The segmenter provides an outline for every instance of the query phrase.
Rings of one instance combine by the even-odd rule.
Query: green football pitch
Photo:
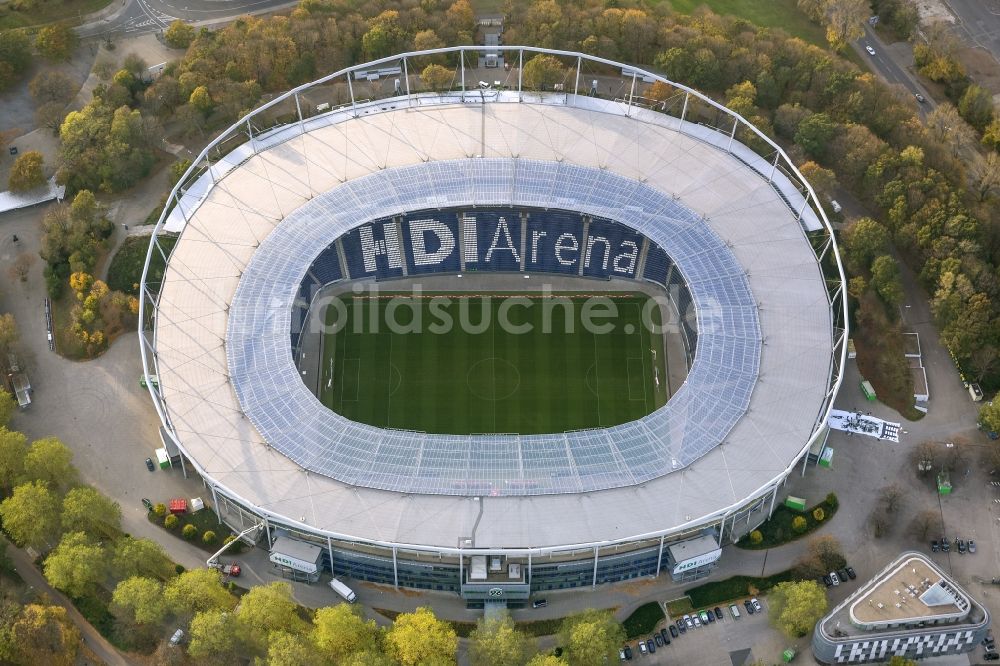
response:
[[[324,405],[352,420],[376,426],[446,434],[549,433],[610,426],[637,419],[662,406],[667,400],[663,334],[654,330],[660,324],[659,309],[643,294],[604,293],[601,306],[581,296],[550,298],[519,296],[514,302],[501,295],[462,295],[453,293],[419,297],[381,294],[377,297],[344,295],[328,306],[323,316],[329,330],[324,334],[319,396]],[[600,326],[583,326],[584,318]]]

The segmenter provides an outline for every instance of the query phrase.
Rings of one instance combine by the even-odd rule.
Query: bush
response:
[[[750,539],[751,543],[756,544],[760,544],[763,539],[763,535],[760,530],[753,530],[750,534]]]
[[[822,522],[825,517],[825,513],[822,507],[816,507],[812,513],[814,519],[818,522]]]
[[[626,636],[630,639],[645,635],[651,632],[658,623],[665,618],[664,612],[658,602],[653,601],[645,604],[639,607],[627,618],[622,623],[626,632]]]
[[[166,516],[163,523],[165,528],[170,529],[174,529],[177,525],[179,521],[176,515],[172,514]]]
[[[224,545],[227,545],[234,541],[237,538],[233,535],[228,535],[230,536],[225,537],[224,542],[223,540]]]
[[[839,505],[839,501],[835,493],[831,492],[826,496],[825,501],[826,505],[830,508],[835,510]]]
[[[792,522],[792,528],[796,533],[800,533],[804,532],[807,527],[807,523],[806,519],[802,516],[796,516]]]
[[[202,536],[202,541],[207,544],[213,543],[216,539],[216,535],[214,531],[208,530]],[[190,525],[187,527],[195,527]]]
[[[198,530],[195,526],[191,524],[186,524],[182,530],[182,536],[186,539],[191,540],[197,536]]]
[[[167,506],[163,503],[156,503],[153,510],[156,515],[162,517],[166,514],[167,510]]]
[[[184,566],[180,564],[175,564],[175,571],[178,575],[182,574],[186,570]]]

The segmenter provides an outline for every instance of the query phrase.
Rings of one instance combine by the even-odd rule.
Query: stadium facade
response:
[[[678,579],[701,576],[718,560],[720,549],[767,518],[787,476],[821,452],[846,353],[844,277],[831,228],[813,192],[781,149],[741,117],[685,86],[630,66],[576,53],[521,47],[499,47],[510,69],[471,70],[482,49],[458,47],[392,57],[343,70],[269,101],[211,142],[177,185],[154,233],[143,278],[140,322],[144,366],[166,446],[203,478],[221,520],[238,530],[262,523],[268,549],[280,537],[315,544],[316,562],[282,567],[288,575],[314,581],[324,569],[353,579],[459,593],[472,601],[525,599],[532,591],[588,586],[669,572]],[[445,435],[381,429],[348,420],[323,406],[302,380],[303,328],[313,295],[331,282],[398,280],[461,271],[574,275],[582,280],[644,281],[672,290],[691,364],[687,379],[665,406],[638,420],[611,428],[541,435]],[[528,90],[521,66],[540,53],[564,64],[563,82]],[[426,90],[412,72],[432,61],[453,63],[456,78],[447,92]],[[167,262],[161,281],[149,271],[153,259]]]

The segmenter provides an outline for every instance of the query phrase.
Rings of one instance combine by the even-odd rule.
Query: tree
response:
[[[819,198],[824,201],[831,199],[837,184],[836,174],[831,170],[823,168],[813,161],[807,161],[798,168],[802,174],[811,185]]]
[[[986,430],[993,432],[1000,432],[1000,400],[994,399],[981,407],[979,414],[979,423],[983,425]]]
[[[193,540],[197,535],[198,531],[196,526],[192,524],[186,524],[182,530],[182,535],[184,539],[189,540]]]
[[[112,604],[116,611],[132,623],[142,625],[156,625],[162,622],[167,615],[169,609],[163,595],[163,586],[159,581],[144,577],[130,577],[118,583],[112,595]]]
[[[57,666],[70,666],[75,663],[81,640],[79,632],[68,618],[65,608],[58,606],[48,606],[37,604],[28,604],[22,611],[21,615],[13,625],[11,632],[19,652],[25,664],[36,663]]]
[[[19,339],[19,334],[15,319],[11,313],[0,314],[0,358],[6,358],[7,354],[13,350]]]
[[[853,273],[861,273],[865,268],[869,267],[875,258],[885,253],[889,246],[890,236],[888,231],[883,225],[871,218],[864,217],[850,224],[844,231],[842,236],[843,242],[843,248]]]
[[[545,54],[539,54],[528,60],[523,69],[523,86],[529,89],[540,89],[551,88],[554,84],[563,82],[566,75],[566,70],[556,57]]]
[[[172,48],[185,49],[189,46],[194,39],[195,31],[193,27],[178,19],[172,22],[164,32],[163,37],[166,44]]]
[[[11,192],[22,192],[36,188],[45,184],[46,180],[43,167],[44,159],[43,155],[37,151],[28,151],[18,156],[11,168],[8,179],[8,187]]]
[[[215,542],[216,538],[216,534],[213,530],[208,530],[202,534],[202,542],[206,544],[211,544]]]
[[[189,627],[190,641],[187,653],[194,659],[214,664],[228,664],[242,662],[246,650],[243,640],[244,633],[233,626],[234,622],[230,614],[219,610],[207,610],[196,614],[192,620]]]
[[[63,499],[62,523],[65,530],[75,529],[81,530],[94,537],[101,538],[113,538],[119,535],[121,531],[121,510],[119,505],[89,485],[70,489]]]
[[[958,103],[958,111],[965,121],[982,133],[993,119],[994,113],[992,95],[985,89],[975,84],[969,84]]]
[[[28,480],[35,480],[43,482],[53,489],[64,490],[75,484],[77,480],[77,471],[72,464],[73,452],[58,439],[54,437],[50,437],[33,441],[24,460],[25,476]]]
[[[430,64],[424,68],[420,76],[421,80],[426,86],[432,90],[442,90],[446,89],[454,79],[454,72],[439,64]]]
[[[814,113],[800,122],[794,137],[795,142],[809,155],[819,158],[824,158],[829,143],[837,131],[837,124],[825,113]]]
[[[4,388],[0,388],[0,439],[3,435],[3,430],[10,422],[17,407],[17,403],[14,397]],[[5,481],[5,461],[0,460],[0,487],[9,489],[9,485]],[[23,471],[23,457],[21,460]],[[0,451],[0,457],[4,454]]]
[[[937,533],[940,526],[941,521],[939,512],[931,510],[924,510],[914,516],[909,525],[909,530],[914,537],[919,540],[923,540],[933,533]]]
[[[893,483],[881,488],[879,492],[879,498],[888,513],[894,513],[899,506],[904,496],[903,488],[898,483]]]
[[[814,579],[796,582],[783,582],[774,587],[769,595],[770,613],[772,624],[792,639],[807,635],[827,610],[827,601],[825,592]]]
[[[15,259],[8,272],[11,280],[18,280],[22,282],[26,282],[31,269],[37,259],[36,255],[29,252],[21,252]],[[2,406],[0,406],[0,424],[4,423]]]
[[[316,653],[311,641],[300,635],[291,634],[286,632],[275,632],[270,636],[267,646],[267,665],[272,666],[319,666],[324,663]]]
[[[842,548],[840,543],[835,537],[827,535],[813,537],[809,543],[808,551],[810,555],[818,560],[822,566],[823,570],[828,571],[843,568],[846,564],[846,560],[842,552]]]
[[[62,72],[55,70],[44,69],[35,76],[29,84],[29,91],[36,105],[40,105],[51,102],[58,103],[64,106],[73,99],[79,87],[75,82]]]
[[[458,642],[457,635],[451,625],[436,618],[430,607],[419,607],[413,612],[399,615],[385,637],[387,653],[403,666],[450,664],[455,662]]]
[[[838,50],[844,48],[847,44],[856,40],[864,35],[864,26],[870,14],[871,9],[868,0],[826,0],[826,35],[827,41],[833,49]]]
[[[59,500],[48,488],[44,482],[36,481],[15,487],[11,496],[0,502],[0,517],[7,532],[18,545],[31,547],[37,550],[47,550],[51,541],[57,537],[59,528]]]
[[[96,97],[79,111],[71,111],[60,126],[60,155],[62,165],[57,175],[58,181],[77,189],[101,189],[112,192],[129,187],[147,174],[154,161],[151,143],[158,134],[157,128],[142,117],[141,113],[126,106],[114,108]]]
[[[20,432],[8,430],[4,425],[0,425],[0,487],[5,495],[9,493],[15,483],[23,477],[24,463],[24,458],[27,452],[26,437]],[[0,399],[0,417],[2,414],[5,396],[7,400],[13,402],[8,393],[3,390]],[[0,418],[0,424],[4,423],[4,419]]]
[[[291,585],[283,581],[277,581],[264,586],[255,586],[241,598],[235,615],[242,626],[246,628],[248,634],[265,649],[272,632],[283,632],[291,634],[302,634],[307,624],[298,616],[297,604],[293,598]]]
[[[561,658],[551,654],[537,654],[529,661],[528,661],[526,666],[566,666],[566,662]]]
[[[749,536],[751,542],[755,545],[759,545],[763,540],[763,533],[759,530],[753,530]]]
[[[625,639],[625,631],[621,624],[615,620],[612,613],[606,610],[591,609],[567,617],[563,622],[559,631],[560,643],[564,648],[568,663],[572,666],[581,666],[611,662],[617,657],[617,650]]]
[[[164,527],[169,530],[174,529],[178,525],[179,521],[176,515],[172,514],[166,516],[164,520]]]
[[[206,86],[199,86],[192,91],[188,103],[195,109],[200,112],[205,116],[209,115],[213,109],[214,103]]]
[[[897,263],[890,255],[882,255],[875,259],[871,267],[871,284],[884,302],[890,306],[895,307],[902,303],[904,296],[903,288]]]
[[[818,522],[822,522],[825,518],[825,513],[822,507],[816,507],[812,513],[814,519]]]
[[[386,10],[371,20],[369,29],[362,37],[363,52],[368,59],[376,59],[388,56],[400,51],[406,37],[405,31],[400,24],[399,12],[394,10]]]
[[[113,544],[112,563],[112,570],[115,576],[120,579],[139,576],[155,578],[161,580],[167,580],[174,575],[174,566],[158,543],[147,538],[136,539],[130,536],[126,535],[115,540]]]
[[[893,656],[887,663],[888,666],[918,666],[918,662],[904,657],[898,656]]]
[[[346,604],[318,608],[313,621],[313,638],[320,656],[328,663],[341,663],[349,655],[358,653],[370,648],[375,642],[378,635],[378,628],[373,620],[365,620],[356,607]]]
[[[25,32],[18,30],[0,30],[0,90],[5,90],[18,79],[21,74],[29,67],[32,59],[29,40]]]
[[[59,544],[45,560],[44,571],[45,577],[52,586],[75,598],[82,597],[103,582],[107,574],[107,562],[105,549],[90,539],[86,533],[77,531],[66,533]]]
[[[69,60],[78,42],[76,34],[68,25],[61,23],[46,26],[40,29],[35,39],[35,48],[42,56],[52,61],[62,61]]]
[[[509,613],[498,617],[488,618],[480,618],[475,629],[469,637],[469,657],[472,666],[520,666],[526,662],[536,650],[534,643],[527,635],[517,630]]]
[[[212,611],[227,611],[232,609],[236,601],[222,585],[217,571],[210,569],[195,569],[183,573],[168,582],[164,590],[164,597],[171,609],[179,615]]]
[[[884,506],[875,506],[872,510],[868,518],[868,523],[874,537],[881,538],[889,533],[892,526],[892,520],[889,515]]]

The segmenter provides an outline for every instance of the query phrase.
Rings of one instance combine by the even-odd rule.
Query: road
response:
[[[68,617],[78,628],[85,643],[92,652],[105,663],[112,666],[126,666],[130,663],[80,614],[64,594],[51,587],[33,563],[29,555],[23,550],[9,543],[6,552],[14,564],[16,571],[25,583],[48,596],[53,603],[66,609]]]
[[[288,0],[122,0],[121,7],[116,12],[104,19],[79,26],[76,30],[81,38],[112,36],[137,35],[163,31],[175,18],[200,26],[229,20],[239,15],[264,13],[296,5]]]
[[[957,19],[953,28],[955,33],[964,41],[970,45],[983,48],[991,53],[996,60],[1000,61],[1000,0],[945,0],[945,3]]]
[[[925,102],[919,104],[919,111],[922,119],[935,108],[936,104],[927,92],[907,70],[897,61],[898,57],[889,46],[884,43],[870,25],[865,24],[865,36],[855,42],[853,47],[869,65],[873,72],[891,85],[900,85],[912,95],[919,93],[924,97]],[[870,45],[875,51],[875,55],[869,54],[865,48]]]

